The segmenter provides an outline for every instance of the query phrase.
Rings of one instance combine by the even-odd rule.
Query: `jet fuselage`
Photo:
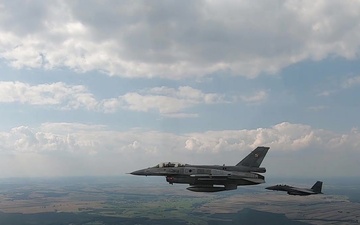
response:
[[[321,181],[317,181],[311,188],[300,188],[287,185],[276,185],[268,187],[265,189],[276,191],[284,191],[288,193],[290,195],[295,195],[304,196],[316,194],[322,194],[321,189],[322,191],[322,183]]]
[[[188,190],[194,191],[211,192],[227,190],[236,189],[236,186],[243,185],[255,185],[260,184],[265,182],[265,177],[259,174],[248,172],[230,171],[214,169],[206,168],[202,167],[184,166],[182,167],[175,167],[153,168],[149,168],[132,172],[131,174],[135,175],[156,176],[166,176],[166,181],[170,184],[178,183],[181,184],[188,184],[192,186],[200,186],[198,187],[189,187]],[[212,187],[212,185],[222,185],[225,187]]]
[[[165,176],[168,183],[171,184],[177,183],[182,184],[187,184],[191,185],[187,189],[191,191],[204,192],[213,192],[237,189],[237,186],[242,185],[257,185],[265,182],[265,177],[257,173],[266,173],[266,168],[259,167],[266,154],[270,147],[258,147],[254,150],[240,162],[236,166],[204,165],[195,165],[175,163],[171,162],[165,163],[161,163],[153,167],[148,168],[135,171],[131,173],[132,175],[153,176]],[[221,185],[219,186],[215,186],[213,185]]]

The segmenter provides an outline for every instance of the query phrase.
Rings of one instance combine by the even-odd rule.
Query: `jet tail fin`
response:
[[[269,149],[269,147],[267,147],[259,146],[248,155],[241,161],[235,166],[255,167],[257,167],[258,168],[261,164]]]
[[[322,190],[322,186],[323,182],[321,181],[317,181],[311,188],[314,192],[319,193],[323,193],[321,192]]]

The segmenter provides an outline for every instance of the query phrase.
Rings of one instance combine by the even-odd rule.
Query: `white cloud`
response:
[[[187,86],[182,86],[177,89],[165,87],[163,85],[162,87],[158,87],[150,89],[148,92],[149,94],[164,95],[175,98],[179,98],[189,100],[187,101],[196,103],[200,102],[204,102],[208,104],[215,103],[223,103],[225,102],[224,97],[225,96],[213,93],[210,93],[206,94],[197,89]]]
[[[316,96],[326,97],[330,96],[353,87],[355,86],[355,87],[360,85],[360,76],[351,76],[353,77],[341,78],[336,83],[332,85],[334,86],[336,86],[331,89],[333,90],[325,90],[317,94],[319,95]]]
[[[263,90],[259,90],[261,91],[258,91],[252,95],[250,95],[244,96],[246,95],[240,96],[240,98],[241,100],[248,103],[260,103],[264,101],[268,98],[268,94],[267,91]]]
[[[56,105],[61,107],[65,109],[72,109],[85,108],[91,110],[95,109],[97,102],[94,98],[92,94],[89,93],[85,87],[81,85],[77,85],[73,86],[61,82],[49,84],[30,85],[30,84],[19,82],[14,82],[0,81],[0,103],[20,103],[34,105]]]
[[[108,1],[100,3],[88,0],[84,5],[82,1],[34,1],[30,2],[2,1],[1,5],[3,13],[0,17],[0,57],[16,68],[26,67],[51,69],[57,67],[67,67],[77,71],[99,70],[111,75],[130,77],[163,77],[173,79],[194,76],[201,76],[223,70],[233,74],[253,77],[264,72],[272,73],[294,63],[305,60],[320,60],[329,56],[338,56],[352,59],[359,57],[360,35],[360,26],[357,22],[360,18],[360,1],[321,0],[313,2],[291,0],[274,2],[258,1],[205,1],[169,1],[163,2],[135,1]]]
[[[186,99],[175,98],[166,96],[158,95],[143,95],[136,93],[128,93],[120,98],[125,102],[125,107],[131,110],[136,111],[142,111],[147,112],[151,110],[151,109],[155,109],[159,111],[159,113],[164,114],[169,114],[178,112],[184,109],[189,107],[195,103],[190,101],[186,101]]]
[[[343,88],[348,88],[358,85],[360,85],[360,76],[354,76],[356,77],[351,77],[345,80],[342,85]]]
[[[180,87],[177,89],[165,87],[158,87],[147,90],[141,90],[139,93],[135,92],[130,92],[115,98],[104,99],[100,101],[96,100],[94,96],[89,92],[85,86],[81,85],[68,85],[61,82],[49,84],[30,85],[30,84],[19,82],[0,81],[0,103],[18,103],[34,105],[51,105],[59,107],[61,109],[77,109],[84,108],[88,110],[97,111],[108,113],[113,113],[123,108],[134,111],[148,112],[154,110],[165,116],[174,117],[196,117],[196,114],[188,114],[181,111],[199,104],[207,104],[224,103],[224,96],[219,94],[211,93],[206,94],[197,89],[186,86]]]
[[[196,114],[191,114],[183,113],[183,109],[184,110],[198,104],[207,104],[226,103],[225,99],[224,101],[225,96],[219,94],[211,93],[204,93],[201,91],[188,86],[182,86],[176,89],[163,86],[141,91],[143,93],[128,93],[124,95],[119,97],[119,102],[120,100],[122,106],[131,110],[138,111],[148,112],[152,110],[156,110],[161,114],[168,117],[196,117]]]
[[[213,164],[235,164],[239,161],[254,148],[259,145],[270,146],[271,148],[264,162],[269,174],[286,175],[298,175],[311,174],[315,176],[335,176],[356,175],[360,168],[355,155],[359,155],[360,143],[360,134],[356,128],[346,133],[337,133],[320,129],[315,129],[307,125],[284,122],[268,128],[214,131],[199,133],[174,134],[150,130],[136,129],[121,132],[99,125],[72,124],[66,123],[47,123],[35,128],[20,126],[7,131],[0,132],[0,176],[20,176],[25,174],[33,176],[46,175],[72,175],[71,171],[78,175],[110,175],[120,174],[155,164],[161,161],[178,161],[190,163]],[[12,169],[2,168],[6,163],[12,163]],[[42,171],[33,168],[33,163],[38,163],[37,167]]]
[[[182,86],[178,88],[158,87],[137,92],[130,92],[115,98],[97,100],[93,94],[89,92],[85,86],[81,85],[68,85],[62,82],[47,84],[32,85],[20,82],[14,82],[0,81],[0,103],[18,103],[43,106],[48,105],[54,106],[60,109],[83,109],[108,113],[114,113],[124,108],[133,111],[149,112],[154,111],[159,113],[163,116],[176,118],[197,117],[197,114],[191,113],[186,113],[183,111],[198,104],[213,104],[226,103],[224,99],[224,95],[213,93],[204,93],[200,90],[187,86]]]
[[[310,126],[299,124],[293,124],[285,122],[276,125],[270,128],[260,128],[252,130],[236,130],[214,131],[209,131],[205,133],[194,133],[190,134],[191,138],[188,139],[189,150],[197,151],[216,152],[228,150],[229,151],[235,151],[239,149],[250,149],[260,145],[271,146],[277,151],[297,151],[315,144],[320,144],[318,143],[317,135],[314,135],[314,132],[322,132],[320,131],[314,131]]]

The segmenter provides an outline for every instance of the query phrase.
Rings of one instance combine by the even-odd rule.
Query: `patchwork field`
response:
[[[350,201],[348,195],[331,194],[303,197],[287,195],[283,193],[267,191],[261,186],[240,188],[234,191],[215,193],[195,193],[187,191],[184,185],[168,185],[161,179],[139,180],[123,177],[116,178],[44,179],[20,180],[3,180],[0,184],[0,224],[117,224],[169,224],[169,220],[173,224],[230,224],[235,222],[251,224],[256,221],[267,218],[267,224],[277,223],[288,224],[315,224],[319,225],[332,224],[359,224],[360,203]]]

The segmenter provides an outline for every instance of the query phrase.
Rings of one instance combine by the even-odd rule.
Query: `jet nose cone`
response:
[[[146,177],[147,173],[148,175],[147,170],[141,169],[143,170],[138,170],[130,173],[130,174],[135,175],[145,175]]]
[[[274,186],[268,186],[270,187],[266,187],[265,189],[270,190],[274,190]]]

